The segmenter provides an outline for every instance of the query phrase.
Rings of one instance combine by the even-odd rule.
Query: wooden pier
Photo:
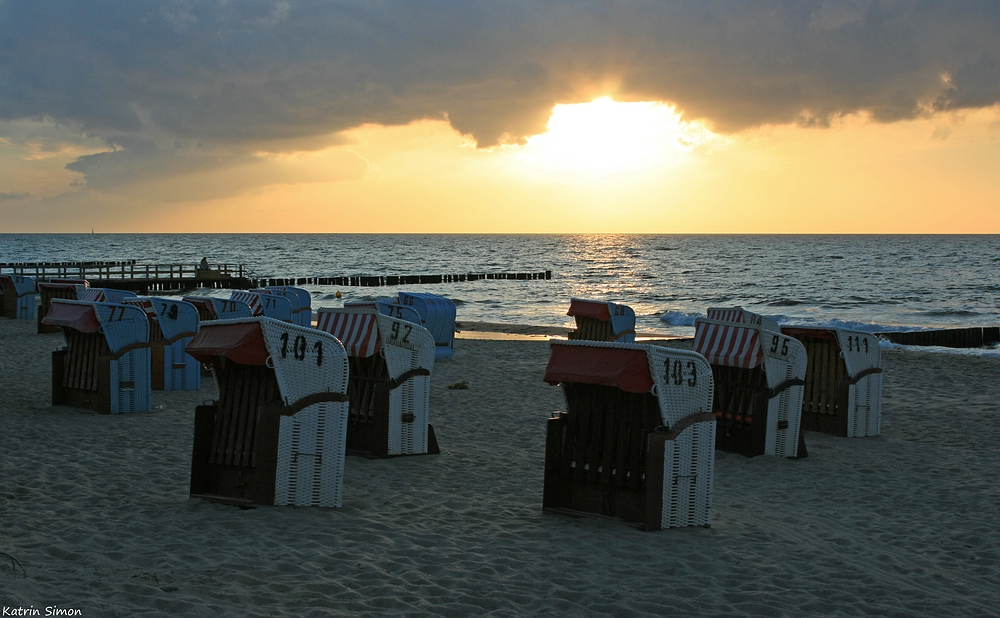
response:
[[[194,264],[137,264],[135,260],[122,261],[35,263],[0,263],[0,270],[9,270],[16,274],[32,277],[37,281],[46,281],[56,279],[68,279],[85,280],[92,286],[133,291],[144,295],[154,292],[178,291],[200,288],[249,289],[258,285],[258,279],[244,264],[212,264],[207,268]]]

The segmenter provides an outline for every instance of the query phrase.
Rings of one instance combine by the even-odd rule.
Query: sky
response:
[[[574,2],[448,0],[102,1],[0,0],[0,232],[97,232],[896,233],[1000,233],[1000,1],[739,0]]]

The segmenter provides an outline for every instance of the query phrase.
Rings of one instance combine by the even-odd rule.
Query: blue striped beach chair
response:
[[[196,296],[187,296],[182,299],[192,304],[197,309],[200,322],[228,319],[239,319],[253,317],[253,311],[247,303],[239,300]]]
[[[586,341],[553,341],[544,381],[562,386],[568,411],[558,412],[549,420],[546,437],[543,507],[544,511],[612,517],[648,531],[674,527],[711,525],[713,495],[716,417],[712,412],[713,390],[712,372],[705,358],[693,352],[658,346]]]
[[[312,321],[311,296],[307,290],[298,287],[282,286],[268,286],[263,290],[288,298],[292,305],[292,323],[302,326],[311,327]]]
[[[67,344],[65,348],[52,353],[52,405],[66,405],[90,409],[103,414],[114,414],[150,410],[151,390],[149,327],[145,313],[137,307],[118,303],[100,303],[59,299],[54,299],[43,323],[62,328]]]
[[[267,317],[291,323],[292,319],[292,305],[290,300],[285,297],[259,290],[249,290],[245,291],[236,291],[232,292],[230,299],[243,302],[250,306],[254,317]]]
[[[424,293],[399,292],[398,297],[398,304],[415,310],[420,317],[422,325],[429,331],[434,339],[436,347],[435,358],[439,360],[453,356],[454,352],[455,327],[456,319],[456,307],[453,301],[442,296]]]
[[[134,292],[109,288],[88,288],[81,291],[78,298],[79,300],[89,302],[99,302],[120,303],[127,299],[138,297]]]
[[[20,275],[6,275],[0,274],[0,316],[15,319],[35,319],[35,300],[36,288],[34,278]]]
[[[192,497],[244,506],[257,504],[334,507],[341,506],[347,423],[348,360],[342,344],[328,333],[265,317],[205,322],[186,350],[199,362],[212,363],[219,386],[219,400],[196,408],[190,491]]]
[[[373,309],[384,315],[423,326],[421,318],[418,312],[412,306],[405,306],[393,301],[383,300],[377,300],[375,301],[362,301],[348,302],[344,304],[345,308],[369,309]]]
[[[422,326],[381,314],[373,308],[346,307],[342,309],[320,308],[317,313],[317,328],[333,335],[344,344],[350,361],[349,404],[350,412],[347,439],[348,454],[377,458],[405,455],[435,454],[440,452],[429,417],[430,376],[434,365],[436,345],[430,333]]]
[[[718,420],[717,448],[750,456],[763,454],[784,457],[804,457],[806,453],[800,425],[807,356],[804,346],[794,338],[782,334],[775,320],[738,308],[709,308],[708,317],[695,319],[694,351],[703,355],[711,363],[715,387],[714,410]]]
[[[606,341],[625,343],[635,343],[635,313],[629,306],[607,301],[597,301],[572,298],[567,315],[574,317],[577,329],[568,333],[569,340]]]
[[[140,297],[132,299],[125,299],[124,303],[140,307],[146,315],[149,322],[151,350],[151,390],[199,390],[201,385],[201,365],[185,352],[185,347],[199,330],[199,315],[195,306],[188,302],[176,299],[151,297]]]

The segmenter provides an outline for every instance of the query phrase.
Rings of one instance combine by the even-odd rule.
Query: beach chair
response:
[[[397,300],[398,304],[415,310],[420,317],[421,323],[431,334],[435,342],[435,360],[452,357],[454,353],[455,325],[456,321],[456,306],[453,301],[442,296],[424,293],[399,292]]]
[[[622,343],[635,343],[635,312],[626,305],[603,301],[593,301],[573,298],[567,315],[574,317],[577,326],[576,330],[569,332],[568,336],[569,340],[610,341]]]
[[[384,315],[423,326],[420,316],[414,308],[410,306],[405,306],[395,302],[384,300],[377,300],[368,302],[364,301],[344,302],[345,308],[369,309],[375,310]]]
[[[341,506],[344,464],[347,410],[348,360],[342,344],[327,333],[264,317],[206,322],[186,349],[199,362],[212,363],[219,387],[219,400],[196,408],[190,491],[192,497],[239,505],[263,504],[334,507]]]
[[[704,356],[711,363],[715,387],[714,410],[718,419],[717,448],[750,456],[763,454],[784,457],[804,457],[806,453],[800,427],[804,378],[807,360],[805,349],[798,340],[781,334],[773,320],[738,308],[730,309],[709,309],[709,318],[695,319],[694,351]]]
[[[286,286],[267,286],[264,290],[278,295],[285,296],[292,304],[292,323],[302,326],[311,327],[312,323],[311,297],[308,291],[301,288]]]
[[[55,333],[61,331],[60,327],[43,324],[43,320],[51,305],[52,300],[58,298],[70,300],[78,300],[80,295],[90,285],[84,280],[59,279],[36,283],[39,296],[39,304],[37,312],[37,333]]]
[[[54,298],[42,323],[61,328],[65,336],[67,347],[52,353],[52,405],[65,405],[93,410],[102,414],[114,414],[150,410],[151,391],[149,327],[145,313],[137,307],[118,303],[96,303]]]
[[[870,333],[843,329],[794,326],[782,327],[782,333],[794,337],[804,345],[808,356],[805,380],[802,413],[802,427],[844,437],[862,437],[879,435],[881,423],[881,359],[878,339]]]
[[[126,299],[138,298],[136,293],[130,291],[108,288],[86,288],[80,292],[78,299],[82,301],[91,302],[98,302],[121,303]]]
[[[253,317],[253,311],[247,303],[238,300],[196,296],[184,296],[183,300],[193,305],[198,312],[200,322],[219,320],[238,319]]]
[[[383,315],[372,309],[346,307],[342,309],[320,308],[317,313],[317,328],[331,334],[343,343],[349,357],[350,377],[348,392],[350,403],[347,437],[347,454],[381,458],[403,455],[434,454],[440,453],[433,428],[429,422],[430,375],[434,363],[436,346],[430,333],[422,326]]]
[[[292,319],[292,305],[288,298],[258,290],[248,290],[246,291],[236,291],[232,292],[230,299],[246,303],[251,309],[254,317],[268,317],[291,323]]]
[[[36,289],[34,279],[26,276],[0,274],[0,316],[12,319],[35,319],[35,299]]]
[[[151,390],[199,390],[201,385],[201,365],[185,352],[185,348],[197,332],[199,327],[199,314],[194,305],[185,301],[167,298],[141,297],[124,299],[124,304],[137,306],[144,311],[149,323],[150,337]]]
[[[543,511],[615,517],[649,531],[673,527],[707,525],[711,524],[716,421],[711,409],[713,398],[712,372],[705,358],[693,352],[655,346],[604,342],[553,341],[544,381],[562,385],[568,409],[549,419],[546,438]]]

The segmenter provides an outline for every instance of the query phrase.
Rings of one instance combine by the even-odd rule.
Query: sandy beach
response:
[[[796,460],[717,453],[713,526],[646,533],[617,522],[546,514],[541,511],[545,424],[552,411],[565,409],[561,390],[541,381],[549,346],[544,340],[460,339],[454,358],[435,365],[430,413],[442,454],[385,460],[347,458],[343,508],[231,507],[188,498],[194,407],[216,395],[210,379],[199,392],[154,392],[152,412],[110,416],[50,404],[51,351],[63,346],[62,334],[37,335],[34,321],[0,319],[0,599],[5,611],[56,608],[84,616],[850,616],[1000,616],[1000,359],[904,351],[885,351],[883,429],[880,437],[852,439],[807,432],[808,459]],[[469,390],[449,390],[446,386],[465,380]],[[511,327],[512,334],[547,334]]]

